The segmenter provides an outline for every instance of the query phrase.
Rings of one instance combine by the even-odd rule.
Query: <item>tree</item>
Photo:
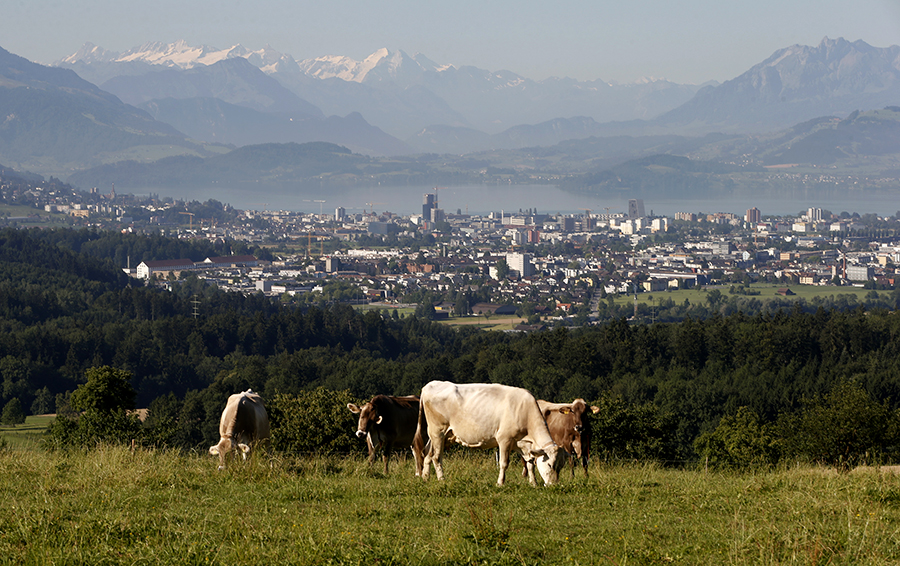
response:
[[[22,409],[21,404],[18,398],[12,398],[4,407],[0,419],[4,425],[13,425],[20,424],[25,422],[25,415]]]
[[[780,419],[778,425],[787,450],[790,454],[810,461],[833,466],[840,470],[846,471],[872,458],[895,456],[898,444],[897,415],[886,405],[872,400],[866,390],[852,381],[843,381],[827,394],[812,400],[798,413],[784,416]]]
[[[505,258],[500,258],[496,263],[495,268],[496,266],[497,279],[501,280],[505,278],[509,275],[510,268]]]
[[[34,400],[31,406],[31,413],[34,415],[40,415],[54,412],[55,406],[55,399],[48,387],[45,387],[36,391]]]
[[[89,447],[101,442],[106,442],[123,444],[141,438],[141,423],[136,414],[128,412],[134,409],[136,393],[131,384],[132,373],[108,366],[88,368],[85,373],[88,381],[81,385],[72,393],[70,401],[72,408],[82,413],[70,416],[59,414],[50,426],[50,436],[51,446],[68,446]]]
[[[695,449],[700,456],[704,457],[711,466],[744,468],[749,466],[772,465],[777,462],[778,454],[776,439],[770,427],[761,421],[757,413],[748,407],[740,407],[736,414],[724,416],[714,431],[701,434],[694,442]]]
[[[76,410],[83,411],[93,409],[103,412],[109,412],[117,410],[133,410],[135,406],[136,393],[131,384],[132,374],[127,371],[107,366],[89,368],[84,372],[88,382],[79,386],[72,395],[71,404]]]
[[[314,390],[304,391],[296,395],[277,394],[269,404],[268,411],[272,426],[272,445],[277,450],[300,454],[314,452],[326,454],[354,452],[361,453],[364,445],[346,431],[355,429],[357,418],[346,409],[348,402],[359,403],[348,391],[331,391],[320,387]]]

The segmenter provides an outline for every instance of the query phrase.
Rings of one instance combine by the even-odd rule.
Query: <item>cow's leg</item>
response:
[[[424,449],[422,445],[423,439],[417,434],[414,438],[411,448],[415,460],[416,472],[416,477],[421,477],[423,470],[423,463],[425,458]]]
[[[532,486],[536,486],[536,477],[534,472],[535,466],[534,457],[532,456],[530,460],[524,453],[520,453],[522,457],[523,461],[523,471],[522,473],[523,477],[527,477],[529,482]]]
[[[580,440],[576,438],[572,443],[572,453],[570,456],[572,461],[571,466],[572,478],[575,479],[575,471],[578,464],[581,460],[582,448]]]
[[[370,435],[366,436],[368,451],[368,464],[369,466],[373,465],[377,455],[377,451],[379,446],[375,444]]]
[[[386,441],[383,446],[383,454],[384,470],[384,474],[387,475],[388,473],[389,461],[391,454],[393,446],[393,442],[389,441]]]
[[[429,445],[423,467],[422,478],[427,480],[430,470],[430,465],[434,465],[435,474],[438,480],[443,480],[442,459],[444,435],[444,431],[436,431],[432,429],[429,432]]]
[[[498,479],[497,486],[503,486],[505,482],[505,476],[509,463],[510,445],[509,441],[502,441],[498,444],[499,456],[499,465],[500,469]]]

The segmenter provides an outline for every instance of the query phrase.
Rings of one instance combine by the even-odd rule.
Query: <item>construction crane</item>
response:
[[[179,214],[188,215],[189,215],[190,219],[189,225],[191,230],[192,230],[192,221],[195,214],[190,212],[179,212]]]
[[[312,202],[319,203],[320,205],[320,216],[319,214],[320,220],[323,214],[323,203],[328,202],[325,200],[316,199],[312,200],[308,199],[304,199],[304,202]]]
[[[433,188],[435,195],[435,199],[434,206],[436,208],[440,208],[439,204],[438,191],[446,189],[448,187],[435,187]]]
[[[375,206],[376,205],[382,205],[386,203],[380,202],[368,202],[370,203],[366,203],[366,205],[371,207],[372,208],[371,213],[374,214]],[[364,212],[365,214],[365,210],[364,208]]]

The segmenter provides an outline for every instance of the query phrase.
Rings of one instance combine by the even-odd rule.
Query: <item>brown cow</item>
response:
[[[538,400],[538,404],[545,419],[554,442],[567,452],[572,461],[572,475],[574,479],[577,459],[581,461],[586,478],[588,475],[588,463],[591,439],[591,428],[588,419],[589,414],[596,414],[600,409],[595,406],[587,406],[584,400],[579,398],[570,403],[565,404],[548,402],[543,400]]]
[[[248,457],[252,445],[262,441],[268,443],[270,429],[267,415],[261,397],[256,393],[248,389],[244,392],[232,395],[228,399],[220,420],[220,441],[209,448],[209,454],[219,457],[219,470],[223,470],[225,466],[225,459],[228,452],[235,448],[239,448],[245,461]]]
[[[356,434],[358,438],[366,437],[369,453],[369,465],[374,462],[379,446],[383,451],[384,473],[387,474],[390,456],[395,444],[412,447],[415,441],[419,409],[419,398],[415,396],[398,397],[378,395],[361,407],[349,402],[347,406],[353,414],[359,414],[358,426]],[[416,476],[421,475],[422,463],[421,450],[413,450],[416,461]]]

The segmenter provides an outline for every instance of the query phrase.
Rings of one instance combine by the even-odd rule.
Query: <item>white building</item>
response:
[[[508,253],[506,256],[506,260],[510,270],[516,272],[521,277],[527,277],[534,274],[534,268],[531,262],[531,255],[524,253]]]

